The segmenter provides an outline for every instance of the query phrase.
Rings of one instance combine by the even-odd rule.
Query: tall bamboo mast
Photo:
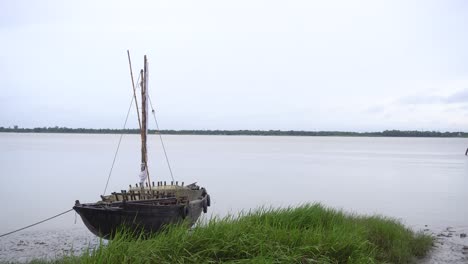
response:
[[[142,146],[141,150],[142,154],[141,161],[143,165],[141,169],[142,171],[146,169],[148,185],[151,190],[151,183],[149,175],[147,160],[147,136],[148,130],[147,126],[148,120],[148,106],[147,102],[148,96],[148,90],[147,92],[148,82],[147,58],[145,54],[144,59],[144,68],[141,72],[141,80],[142,80],[141,84],[142,106],[142,120],[141,124]]]

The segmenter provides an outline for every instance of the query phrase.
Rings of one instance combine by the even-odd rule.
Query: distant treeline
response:
[[[390,130],[386,130],[382,132],[354,132],[332,131],[299,131],[267,130],[163,130],[159,131],[155,130],[149,130],[149,133],[154,133],[158,132],[162,134],[181,135],[242,135],[265,136],[349,136],[380,137],[468,137],[468,132],[450,132],[428,131],[412,131]],[[140,134],[139,129],[103,129],[81,128],[53,127],[21,128],[16,126],[12,128],[0,127],[0,132],[36,133],[76,133],[99,134]]]

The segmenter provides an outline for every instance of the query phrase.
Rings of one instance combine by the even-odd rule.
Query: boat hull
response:
[[[142,232],[146,234],[156,233],[162,229],[165,225],[179,223],[185,221],[191,226],[195,223],[200,216],[202,211],[206,212],[207,202],[206,197],[191,201],[187,204],[154,205],[150,200],[104,204],[97,203],[89,204],[76,204],[73,208],[80,216],[88,229],[95,235],[108,239],[112,239],[118,230],[121,228],[140,234]]]

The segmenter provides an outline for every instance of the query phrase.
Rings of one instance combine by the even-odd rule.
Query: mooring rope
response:
[[[113,160],[109,173],[105,187],[103,194],[104,195],[105,195],[108,185],[113,169],[120,146],[124,133],[122,132],[120,135],[120,136],[116,151],[115,152]],[[133,95],[131,101],[131,102],[127,113],[125,121],[123,126],[123,130],[125,130],[128,119],[130,112],[134,99]]]
[[[157,131],[159,132],[158,134],[160,139],[163,150],[166,160],[168,167],[172,180],[173,181],[175,181],[173,175],[173,174],[170,163],[168,157],[165,147],[162,137],[161,133],[160,132],[159,126],[156,118],[155,111],[152,104],[151,98],[148,96],[150,103],[150,107],[151,105],[152,112],[155,122]]]
[[[56,215],[43,220],[27,226],[10,232],[0,235],[0,237],[3,237],[20,231],[34,226],[39,224],[50,220],[65,214],[73,210],[74,209],[71,209],[64,212],[60,213]]]

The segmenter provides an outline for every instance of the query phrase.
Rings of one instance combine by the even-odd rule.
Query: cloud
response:
[[[447,97],[446,96],[445,102],[448,103],[468,103],[468,89],[466,89],[461,91],[460,91],[453,94]]]
[[[398,100],[397,101],[398,104],[409,105],[429,104],[434,104],[441,103],[444,101],[444,97],[439,96],[435,96],[426,95],[422,96],[411,96],[403,97]]]
[[[459,108],[458,109],[467,111],[468,114],[468,104],[466,104],[464,105],[459,106]]]
[[[447,96],[433,95],[418,95],[402,97],[396,101],[396,104],[403,105],[416,105],[439,104],[459,104],[468,103],[468,87],[467,89],[461,90],[452,94]]]
[[[392,127],[404,127],[408,128],[423,127],[438,127],[443,130],[455,130],[456,127],[466,127],[467,123],[466,118],[468,114],[468,88],[459,87],[458,89],[448,92],[441,89],[423,94],[417,95],[398,97],[394,99],[390,99],[386,102],[378,102],[363,109],[361,112],[366,115],[368,119],[377,121],[382,119]]]

